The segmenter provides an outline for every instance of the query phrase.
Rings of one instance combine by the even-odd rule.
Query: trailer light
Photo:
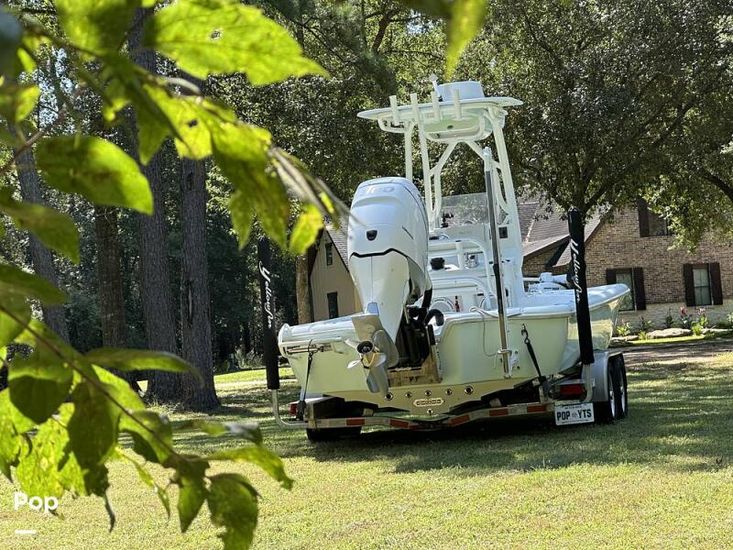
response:
[[[583,396],[585,393],[585,385],[582,383],[573,383],[569,384],[561,384],[559,387],[559,394],[561,398],[574,398]]]
[[[297,412],[297,408],[298,402],[294,401],[289,403],[289,412],[291,416],[296,416]]]

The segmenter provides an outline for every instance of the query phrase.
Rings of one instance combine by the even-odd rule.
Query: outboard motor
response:
[[[387,393],[386,370],[399,362],[400,354],[395,343],[401,328],[404,324],[406,308],[423,296],[423,307],[428,307],[431,285],[427,272],[428,244],[428,223],[424,204],[416,187],[406,178],[390,177],[369,180],[359,185],[352,203],[348,231],[348,259],[349,269],[365,312],[352,317],[359,342],[357,349],[362,357],[361,363],[369,372],[367,381],[371,391]]]

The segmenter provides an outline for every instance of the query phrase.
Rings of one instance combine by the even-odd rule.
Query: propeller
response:
[[[365,369],[367,386],[372,393],[381,393],[385,395],[388,393],[389,385],[387,369],[397,364],[399,360],[399,354],[395,344],[382,326],[379,316],[373,313],[365,313],[352,316],[352,321],[359,342],[350,339],[345,342],[359,353],[360,358],[349,363],[347,368],[352,369],[360,366]]]

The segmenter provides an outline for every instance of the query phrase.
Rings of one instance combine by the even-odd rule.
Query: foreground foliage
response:
[[[242,72],[254,86],[306,75],[328,76],[321,66],[304,56],[298,42],[258,8],[230,0],[178,0],[168,4],[154,0],[56,0],[47,13],[54,17],[38,20],[20,8],[0,9],[0,115],[2,119],[0,169],[0,212],[52,250],[78,264],[80,257],[78,231],[69,215],[47,207],[18,200],[7,180],[25,152],[32,150],[44,182],[62,193],[77,194],[96,205],[125,208],[147,215],[154,211],[153,197],[142,169],[168,139],[182,158],[213,161],[233,189],[227,205],[241,247],[247,242],[255,216],[264,232],[281,247],[299,255],[313,242],[325,215],[336,214],[337,202],[326,186],[293,157],[274,145],[268,130],[240,121],[229,106],[205,96],[200,88],[207,77]],[[8,388],[0,392],[0,471],[30,496],[94,495],[103,498],[112,528],[116,518],[108,498],[110,461],[128,463],[154,492],[170,516],[170,493],[173,486],[181,530],[185,532],[207,503],[211,523],[224,529],[218,534],[227,549],[250,546],[258,516],[258,493],[246,476],[236,472],[220,472],[215,462],[246,462],[254,464],[285,488],[293,486],[279,458],[264,446],[257,426],[198,419],[172,424],[166,415],[149,409],[125,381],[110,372],[161,370],[191,377],[197,372],[174,355],[143,350],[100,348],[82,355],[32,315],[31,301],[46,306],[64,303],[65,295],[43,279],[11,265],[0,265],[0,358],[8,370]],[[478,29],[484,13],[482,1],[429,2],[430,12],[448,19],[448,72],[452,70],[462,50]],[[163,54],[181,77],[161,77],[132,62],[125,48],[136,13],[151,7],[142,32],[142,47]],[[230,433],[247,443],[243,446],[199,453],[176,451],[173,434],[182,430],[217,435]],[[86,134],[81,119],[97,117],[105,128],[123,127],[131,110],[137,118],[136,152],[131,156],[107,138]],[[167,485],[152,476],[150,465],[161,465],[168,473]],[[37,104],[44,94],[53,97],[54,109]],[[62,79],[55,72],[58,65],[65,66]],[[293,209],[293,197],[302,204]],[[289,231],[291,212],[296,218]]]

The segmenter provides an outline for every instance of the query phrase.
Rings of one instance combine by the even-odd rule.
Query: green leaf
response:
[[[488,4],[487,0],[453,0],[450,9],[450,17],[447,24],[447,33],[448,43],[446,55],[446,74],[448,78],[452,75],[462,52],[480,30],[486,15]]]
[[[222,124],[212,131],[214,155],[217,164],[227,179],[233,184],[235,191],[241,193],[229,205],[242,210],[232,211],[232,215],[235,231],[248,235],[249,228],[243,228],[240,222],[248,218],[252,209],[257,212],[261,224],[267,235],[284,248],[286,243],[287,220],[289,216],[289,200],[282,184],[272,169],[268,155],[271,141],[270,133],[258,127],[248,125]],[[240,209],[247,198],[251,205]],[[240,235],[240,245],[243,239]]]
[[[0,75],[7,75],[15,65],[16,53],[17,49],[21,42],[23,30],[17,19],[4,8],[0,6]]]
[[[46,280],[38,276],[24,271],[12,265],[0,265],[0,296],[5,296],[9,294],[15,294],[19,296],[33,298],[38,300],[45,304],[60,304],[66,302],[66,295]]]
[[[253,203],[243,190],[235,190],[229,198],[228,207],[232,221],[232,225],[237,235],[239,248],[241,251],[246,245],[250,236],[255,213]]]
[[[97,348],[84,355],[89,362],[109,368],[113,368],[123,371],[156,370],[184,374],[191,374],[200,376],[199,372],[188,363],[173,353],[140,349],[116,348]]]
[[[3,188],[0,192],[0,211],[11,217],[17,227],[30,231],[38,237],[45,245],[67,257],[75,263],[79,263],[79,236],[77,228],[70,216],[38,204],[15,201],[8,190]]]
[[[0,392],[0,415],[10,420],[17,434],[22,434],[31,430],[35,427],[35,423],[33,421],[26,417],[15,407],[10,399],[9,391],[6,389]]]
[[[39,88],[33,84],[15,84],[6,82],[0,88],[0,116],[4,117],[10,124],[15,124],[25,119],[33,110],[40,94]]]
[[[210,512],[211,520],[214,525],[225,528],[225,532],[218,535],[224,543],[224,550],[250,548],[257,522],[258,505],[256,491],[242,475],[229,473],[212,476],[207,501]]]
[[[168,135],[179,136],[176,129],[169,120],[152,94],[167,94],[159,88],[163,82],[134,63],[128,57],[118,54],[104,56],[105,66],[102,77],[109,82],[104,94],[103,115],[106,121],[111,122],[117,117],[117,113],[130,103],[135,107],[138,136],[138,145],[141,164],[147,164]]]
[[[125,207],[150,215],[153,209],[153,199],[147,180],[141,172],[136,162],[117,146],[102,138],[87,136],[65,136],[45,139],[39,142],[37,148],[37,164],[49,184],[65,192],[81,194],[96,204]]]
[[[205,460],[210,460],[239,461],[252,463],[260,467],[269,475],[287,489],[292,489],[293,480],[286,475],[282,461],[279,457],[264,447],[257,445],[257,446],[223,450],[216,452],[207,456]]]
[[[28,345],[30,347],[36,349],[36,352],[43,350],[44,354],[50,352],[49,345],[59,354],[68,360],[78,360],[80,354],[65,342],[54,332],[41,321],[37,319],[30,319],[22,332],[15,338],[15,342]],[[2,308],[4,303],[0,307]]]
[[[174,60],[180,68],[197,78],[204,79],[211,74],[217,75],[243,72],[254,85],[261,85],[280,81],[289,77],[310,74],[326,75],[326,71],[315,62],[303,56],[301,48],[285,29],[263,15],[260,9],[231,0],[179,0],[156,12],[145,24],[144,45],[155,49]]]
[[[87,481],[74,455],[71,451],[66,426],[73,412],[73,404],[62,404],[58,415],[42,424],[32,440],[29,453],[19,462],[16,472],[18,481],[25,492],[32,495],[61,496],[65,490],[82,495],[102,495],[106,490],[108,485],[106,468],[101,468],[97,473],[97,477]]]
[[[130,412],[144,410],[145,406],[139,395],[131,389],[127,381],[100,367],[94,366],[92,370],[91,378],[104,384],[104,388],[126,411]]]
[[[294,254],[299,255],[304,253],[316,239],[320,230],[323,226],[323,218],[318,208],[312,204],[308,204],[304,206],[290,236],[289,250]]]
[[[133,450],[151,462],[164,464],[171,455],[171,451],[173,446],[172,429],[167,419],[152,411],[146,410],[139,410],[132,413],[132,418],[122,415],[120,425],[120,430],[130,435],[133,439]]]
[[[38,348],[27,358],[16,358],[9,369],[8,376],[8,386],[12,403],[23,415],[39,424],[45,422],[59,407],[67,398],[73,379],[73,372],[60,359],[44,348]]]
[[[0,294],[0,345],[4,346],[13,341],[24,331],[31,319],[31,312],[29,307],[24,298],[14,294]]]
[[[125,34],[129,27],[133,15],[140,4],[140,0],[55,0],[56,7],[60,24],[72,43],[79,47],[95,53],[113,52],[119,50],[123,45]]]
[[[98,388],[86,381],[78,384],[72,393],[72,400],[75,406],[74,412],[68,424],[68,428],[71,448],[86,477],[95,473],[98,469],[112,453],[117,440],[117,434],[120,411]],[[97,382],[108,394],[110,391],[103,382]]]
[[[203,503],[206,499],[208,493],[204,483],[203,477],[182,477],[179,481],[179,496],[177,506],[179,517],[181,532],[186,532],[192,521],[196,518]]]
[[[172,94],[164,90],[151,88],[149,91],[151,96],[164,113],[170,123],[176,131],[175,145],[180,156],[199,160],[208,157],[212,152],[210,127],[217,127],[222,120],[231,121],[236,120],[236,115],[232,112],[198,96],[189,97]]]
[[[0,471],[10,480],[10,467],[16,465],[19,454],[21,450],[21,437],[13,422],[13,406],[9,399],[9,391],[2,391],[0,394]]]

